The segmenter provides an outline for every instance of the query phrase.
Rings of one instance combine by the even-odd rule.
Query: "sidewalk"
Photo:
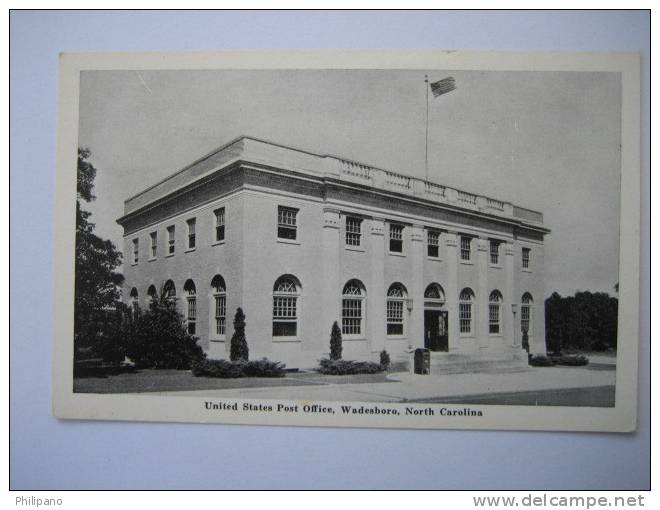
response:
[[[221,398],[277,399],[296,400],[390,402],[400,402],[448,397],[563,389],[604,387],[615,385],[615,370],[593,370],[588,367],[533,367],[529,371],[510,373],[476,373],[437,375],[415,375],[408,373],[398,373],[388,374],[386,382],[351,384],[333,383],[330,377],[321,385],[316,378],[313,385],[259,388],[239,388],[216,390],[208,390],[164,393],[168,395],[184,396],[188,395]],[[304,376],[300,376],[296,379],[305,382]]]

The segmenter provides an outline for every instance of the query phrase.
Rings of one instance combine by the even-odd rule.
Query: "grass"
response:
[[[109,374],[99,374],[95,376],[74,378],[73,391],[77,393],[96,393],[101,394],[124,393],[149,393],[183,391],[190,391],[243,388],[299,386],[309,386],[331,384],[350,384],[387,382],[386,373],[374,374],[364,374],[345,376],[327,376],[316,373],[289,373],[283,378],[244,377],[239,379],[222,379],[206,377],[195,377],[191,371],[177,370],[167,370],[143,369],[131,373]]]

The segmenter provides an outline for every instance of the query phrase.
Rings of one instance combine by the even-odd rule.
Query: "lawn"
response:
[[[535,406],[560,406],[583,407],[615,407],[615,386],[601,386],[603,387],[575,388],[519,392],[497,393],[462,396],[456,396],[421,400],[418,402],[437,402],[457,404],[488,405],[512,405]]]
[[[388,382],[385,372],[376,374],[361,374],[346,376],[330,376],[312,372],[297,372],[288,373],[285,377],[273,378],[259,378],[255,377],[231,379],[196,377],[189,371],[179,370],[145,370],[109,375],[102,375],[74,378],[74,393],[133,393],[185,391],[267,387],[303,386],[307,385],[344,384]]]

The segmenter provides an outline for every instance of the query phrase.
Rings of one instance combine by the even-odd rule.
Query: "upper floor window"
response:
[[[195,249],[196,245],[196,218],[192,218],[187,221],[188,235],[188,249]]]
[[[214,210],[215,222],[215,242],[225,241],[225,207]]]
[[[298,209],[282,206],[278,206],[278,239],[296,240],[297,236],[297,217]]]
[[[175,252],[175,226],[173,225],[168,227],[167,226],[168,244],[168,254],[174,254]]]
[[[428,257],[437,258],[439,257],[439,245],[440,233],[437,231],[428,230],[427,235],[427,253]]]
[[[394,283],[389,287],[387,294],[386,310],[387,322],[387,335],[395,335],[399,336],[404,334],[404,303],[407,296],[407,292],[404,286],[399,283]]]
[[[403,226],[398,224],[389,224],[389,251],[395,253],[403,253]]]
[[[361,246],[361,225],[362,221],[360,218],[349,216],[346,217],[345,234],[345,239],[346,245],[351,246]]]
[[[468,236],[460,236],[460,256],[461,260],[466,261],[471,261],[471,252],[472,238]]]
[[[358,280],[350,280],[344,287],[342,294],[342,334],[356,336],[361,336],[363,331],[364,309],[364,302],[366,294],[363,284]]]
[[[135,238],[137,239],[133,239],[132,244],[133,242],[133,264],[138,264],[139,258],[139,239]]]
[[[192,335],[196,334],[196,320],[197,316],[196,299],[196,290],[194,282],[189,279],[184,283],[184,293],[185,291],[187,305],[186,312],[187,329],[189,334]]]
[[[500,308],[502,300],[502,294],[497,290],[493,290],[489,297],[489,334],[500,334],[501,330],[500,325]]]
[[[522,251],[522,268],[525,269],[529,269],[530,267],[530,252],[531,252],[530,248],[524,248],[523,246]]]
[[[490,261],[491,265],[499,265],[499,257],[500,241],[491,239],[490,242]]]
[[[472,333],[472,306],[474,299],[474,292],[468,288],[464,288],[459,295],[459,319],[460,333],[463,334],[468,335]]]
[[[211,282],[214,317],[214,324],[215,336],[224,337],[226,333],[226,287],[224,279],[219,275],[215,275]]]
[[[281,276],[275,283],[273,290],[273,336],[297,336],[298,306],[299,291],[300,287],[297,281],[291,276]]]
[[[152,232],[150,235],[150,258],[155,259],[157,255],[157,232]]]

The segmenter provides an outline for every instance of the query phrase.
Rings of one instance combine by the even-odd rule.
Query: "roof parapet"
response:
[[[332,177],[339,180],[358,184],[381,190],[387,190],[461,208],[520,220],[537,224],[543,224],[543,216],[540,212],[516,206],[511,203],[453,188],[429,181],[369,165],[341,157],[325,154],[320,154],[246,136],[241,136],[203,157],[167,178],[146,189],[125,201],[125,214],[131,213],[156,200],[165,196],[238,160],[275,166],[281,166],[288,169],[321,177]]]

